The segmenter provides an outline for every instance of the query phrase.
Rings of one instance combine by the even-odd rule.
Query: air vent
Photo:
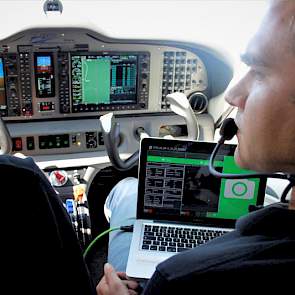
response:
[[[89,51],[89,47],[88,44],[75,44],[74,49],[77,51]]]
[[[194,92],[196,93],[192,93],[188,98],[192,108],[193,109],[195,113],[199,114],[205,112],[208,106],[208,100],[207,96],[200,92]]]

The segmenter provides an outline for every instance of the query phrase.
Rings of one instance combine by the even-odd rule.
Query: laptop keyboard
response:
[[[141,248],[143,250],[155,251],[170,252],[181,252],[195,247],[203,244],[212,239],[221,236],[229,231],[218,230],[214,230],[198,228],[180,227],[167,226],[155,225],[150,225],[144,224],[144,231]]]

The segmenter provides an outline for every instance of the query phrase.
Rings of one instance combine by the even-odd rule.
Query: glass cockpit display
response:
[[[0,108],[6,106],[6,99],[5,90],[4,69],[3,60],[4,59],[0,58]]]
[[[36,93],[36,97],[41,98],[54,97],[55,95],[55,80],[54,73],[53,58],[52,54],[37,53],[36,55],[35,53],[35,77]]]
[[[138,56],[135,54],[114,54],[110,55],[71,55],[71,83],[73,111],[75,107],[79,107],[79,111],[95,111],[103,105],[128,105],[137,103],[137,87],[138,65]]]

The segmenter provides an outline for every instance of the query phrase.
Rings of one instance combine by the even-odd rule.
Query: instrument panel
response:
[[[162,136],[163,130],[172,130],[173,136],[177,130],[177,136],[185,136],[184,120],[172,112],[165,98],[169,93],[178,92],[184,93],[198,117],[201,139],[213,140],[214,122],[210,113],[210,102],[224,91],[233,75],[231,65],[220,53],[203,45],[167,40],[156,40],[114,39],[86,28],[35,28],[22,31],[0,41],[0,114],[7,125],[13,141],[13,152],[19,152],[36,157],[37,161],[55,160],[58,154],[63,161],[67,155],[75,154],[75,158],[84,159],[84,155],[92,159],[104,159],[105,149],[98,117],[106,113],[113,112],[120,127],[120,153],[133,153],[138,147],[137,130],[143,129],[151,136]]]
[[[179,91],[185,93],[188,97],[194,93],[200,93],[207,99],[209,92],[208,78],[206,67],[202,60],[196,53],[182,48],[146,43],[142,44],[135,41],[123,42],[116,40],[110,40],[103,36],[96,33],[83,30],[65,29],[48,29],[45,33],[33,29],[15,35],[1,41],[0,62],[0,108],[1,116],[11,120],[28,120],[52,118],[85,117],[112,111],[120,114],[160,112],[170,111],[169,106],[165,101],[165,96],[172,92]]]

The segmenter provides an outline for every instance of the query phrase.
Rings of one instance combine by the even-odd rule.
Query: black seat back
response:
[[[96,294],[82,255],[81,248],[72,227],[71,223],[62,203],[45,176],[30,158],[21,159],[10,156],[0,156],[0,173],[1,205],[0,224],[2,235],[1,242],[2,246],[1,256],[2,278],[10,294],[18,293],[25,294],[84,294]]]

